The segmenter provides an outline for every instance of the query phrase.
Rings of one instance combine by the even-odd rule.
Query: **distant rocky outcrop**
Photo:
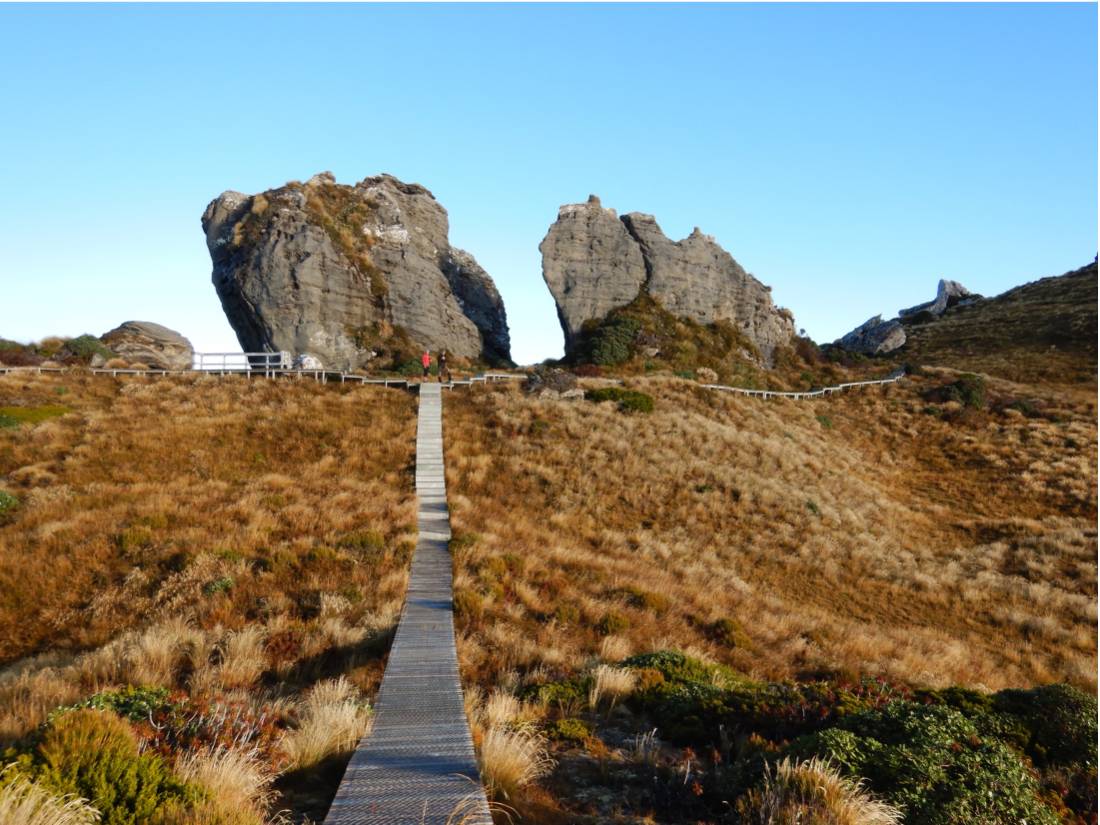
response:
[[[724,321],[739,329],[759,352],[764,363],[770,363],[776,348],[790,342],[795,333],[791,312],[773,305],[769,288],[747,273],[714,239],[697,229],[688,237],[676,243],[665,236],[653,216],[634,212],[618,218],[615,210],[603,207],[597,196],[590,196],[587,203],[564,205],[540,246],[543,260],[543,276],[555,300],[568,354],[577,348],[586,322],[603,319],[613,310],[633,302],[643,291],[673,315],[703,324]]]
[[[935,317],[942,315],[949,307],[970,302],[980,297],[973,294],[957,281],[941,279],[938,284],[936,298],[932,301],[899,311],[899,316],[903,318],[926,312]]]
[[[133,363],[140,363],[154,369],[177,370],[191,370],[194,351],[191,342],[180,333],[156,323],[143,321],[127,321],[99,338],[109,350],[119,357]]]
[[[904,325],[941,317],[950,307],[972,303],[982,297],[972,293],[957,281],[941,279],[938,283],[936,299],[900,311],[899,318],[883,321],[881,315],[875,316],[833,343],[833,345],[849,352],[871,355],[887,354],[905,345],[909,336]]]
[[[896,319],[883,322],[881,315],[876,315],[838,340],[835,345],[847,351],[871,355],[888,353],[904,345],[906,341],[906,332],[904,326]]]
[[[331,173],[320,173],[304,184],[296,182],[253,196],[227,191],[208,205],[201,221],[213,263],[212,279],[228,319],[245,351],[288,351],[297,361],[304,357],[327,368],[356,369],[384,353],[396,360],[425,348],[494,364],[510,363],[509,335],[503,303],[494,283],[469,253],[449,246],[447,213],[428,189],[384,174],[367,178],[353,186],[337,184]]]

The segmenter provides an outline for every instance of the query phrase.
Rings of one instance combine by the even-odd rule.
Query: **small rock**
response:
[[[141,321],[128,321],[100,337],[100,341],[120,357],[132,362],[138,362],[150,368],[170,370],[187,370],[191,368],[193,359],[193,348],[189,340],[179,333],[156,323]]]
[[[324,369],[324,363],[317,357],[308,353],[304,353],[296,357],[294,363],[296,368],[303,370],[319,370]]]
[[[577,379],[574,374],[558,368],[539,366],[529,373],[523,387],[526,394],[541,398],[556,398],[576,388]]]

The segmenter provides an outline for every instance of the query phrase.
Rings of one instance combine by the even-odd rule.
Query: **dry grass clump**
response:
[[[271,787],[276,776],[257,749],[243,751],[221,746],[211,748],[187,753],[176,764],[176,773],[181,779],[199,784],[209,792],[214,807],[220,820],[235,823],[254,823],[261,825],[274,796]]]
[[[71,795],[57,796],[21,776],[11,778],[3,777],[3,785],[0,789],[0,821],[7,825],[93,825],[100,821],[100,812],[86,804],[86,800],[76,798]]]
[[[630,695],[634,690],[636,679],[634,672],[628,669],[614,667],[604,664],[599,664],[593,672],[593,680],[588,696],[589,707],[595,711],[603,704],[613,707],[620,700]]]
[[[460,601],[459,654],[466,680],[492,686],[511,674],[522,684],[588,670],[593,657],[612,664],[624,653],[675,647],[762,679],[877,676],[927,686],[961,684],[991,689],[1064,680],[1092,690],[1096,666],[1096,405],[1094,393],[1070,388],[1041,388],[988,379],[989,395],[1032,398],[1043,414],[1017,417],[990,410],[932,415],[923,394],[955,374],[933,371],[897,385],[802,402],[732,397],[669,378],[633,379],[657,401],[651,415],[627,415],[602,405],[537,400],[507,386],[448,397],[446,422],[448,481]]]
[[[742,822],[763,825],[789,825],[794,822],[803,825],[899,825],[903,820],[902,812],[890,805],[872,798],[858,783],[844,777],[827,762],[815,758],[804,762],[792,762],[786,758],[766,773],[763,788],[748,793],[738,806]]]
[[[486,729],[481,737],[478,757],[481,776],[489,795],[496,798],[513,799],[526,787],[551,771],[554,763],[549,755],[545,738],[534,731],[522,728],[502,727],[491,726]]]
[[[308,693],[299,710],[297,726],[286,732],[279,744],[290,768],[307,768],[317,764],[330,756],[352,750],[361,737],[369,732],[372,719],[371,707],[359,698],[355,689],[344,677],[316,684]]]

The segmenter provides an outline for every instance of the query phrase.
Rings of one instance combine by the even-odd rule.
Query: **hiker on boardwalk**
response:
[[[429,377],[431,361],[430,352],[426,349],[421,357],[421,361],[423,369],[423,377],[425,378]]]
[[[450,382],[451,378],[447,364],[447,356],[445,351],[441,351],[438,357],[438,379],[441,384],[444,380],[444,375],[446,372],[446,378],[447,382]]]

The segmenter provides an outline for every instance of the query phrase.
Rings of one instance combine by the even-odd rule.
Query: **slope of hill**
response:
[[[808,403],[725,397],[676,379],[632,379],[627,385],[653,395],[653,414],[624,414],[612,404],[539,402],[510,387],[452,399],[447,420],[447,466],[459,567],[460,651],[467,683],[531,699],[527,710],[556,740],[557,769],[528,800],[537,821],[724,821],[761,768],[762,754],[783,752],[785,742],[888,698],[956,686],[981,692],[1065,681],[1093,693],[1096,682],[1096,400],[1091,391],[1026,387],[990,378],[979,404],[936,401],[960,376],[937,369],[895,386]],[[948,822],[941,802],[921,801],[931,811],[909,822]],[[893,780],[880,779],[872,788],[900,802]],[[1088,798],[1066,802],[1087,818]],[[1076,794],[1091,781],[1087,768],[1077,776]]]
[[[86,770],[152,772],[187,778],[194,787],[176,799],[163,795],[172,784],[139,788],[141,799],[153,802],[165,818],[136,820],[179,825],[259,825],[280,808],[321,819],[352,747],[362,733],[403,599],[416,526],[412,481],[414,399],[392,390],[190,377],[127,383],[78,373],[55,376],[0,375],[0,747],[17,743],[32,772],[47,750],[57,764],[69,765],[80,754],[58,755],[56,748],[84,736],[122,738],[120,749],[135,748],[126,735],[93,718],[64,733],[54,723],[35,733],[61,707],[85,702],[129,717],[156,763],[151,767],[134,756]],[[125,795],[134,789],[119,781],[119,809],[138,804]],[[194,802],[168,815],[169,803]]]
[[[923,323],[906,323],[907,345],[897,355],[911,362],[973,370],[1014,380],[1064,383],[1095,382],[1097,357],[1097,263],[1093,263],[1061,276],[1044,278],[974,304],[953,306],[940,318]]]

